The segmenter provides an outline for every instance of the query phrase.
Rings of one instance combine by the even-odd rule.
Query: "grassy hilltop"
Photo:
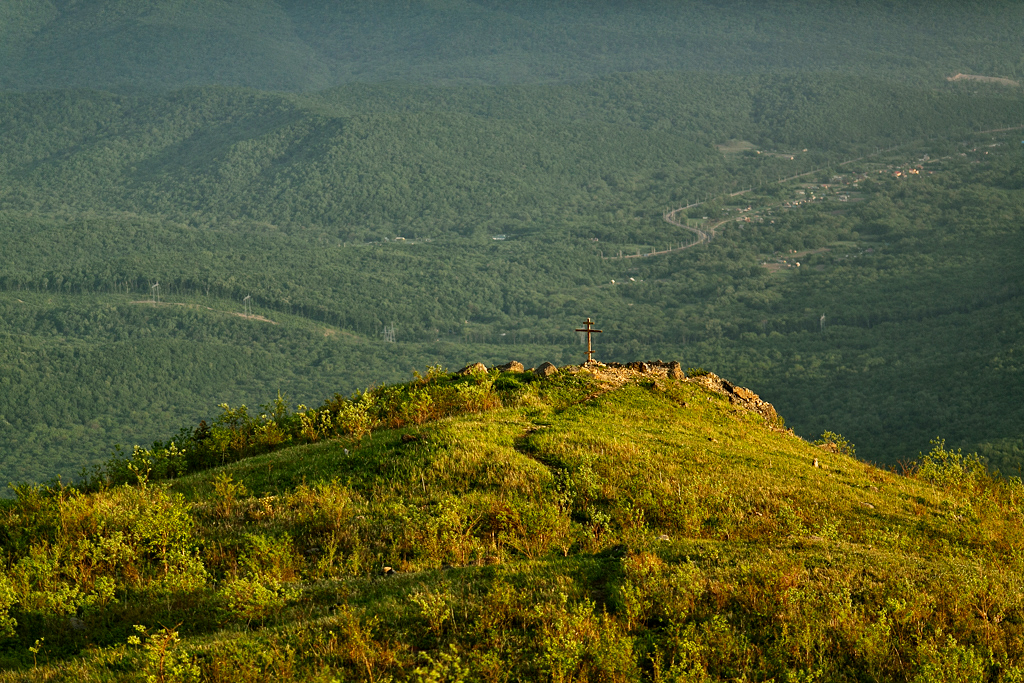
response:
[[[0,509],[5,557],[0,580],[3,680],[319,680],[412,681],[1020,680],[1024,672],[1020,482],[991,479],[976,459],[936,445],[916,471],[897,475],[854,459],[852,445],[833,433],[814,445],[788,431],[772,408],[750,392],[703,372],[672,380],[664,364],[635,368],[566,368],[547,378],[530,371],[453,375],[434,368],[413,381],[290,411],[281,401],[256,412],[224,406],[220,418],[184,431],[174,440],[113,460],[80,489],[24,487]]]

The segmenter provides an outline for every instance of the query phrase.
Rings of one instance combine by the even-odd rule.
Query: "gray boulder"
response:
[[[558,369],[555,365],[549,362],[545,362],[536,369],[535,372],[538,375],[542,377],[548,377],[557,373]]]
[[[680,363],[677,361],[672,361],[669,365],[667,376],[671,379],[680,380],[685,378],[685,373],[682,369]]]
[[[478,362],[468,365],[456,373],[459,375],[468,375],[487,372],[487,367],[482,363]]]

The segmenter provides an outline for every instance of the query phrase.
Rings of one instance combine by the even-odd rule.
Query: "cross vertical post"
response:
[[[588,316],[585,329],[576,329],[577,332],[585,332],[587,336],[587,363],[591,362],[593,359],[592,338],[592,333],[602,333],[602,330],[593,329],[593,322]]]

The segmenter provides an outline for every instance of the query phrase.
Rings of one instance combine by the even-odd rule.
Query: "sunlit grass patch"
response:
[[[695,382],[644,377],[610,389],[584,374],[565,369],[550,380],[519,379],[493,391],[517,394],[483,411],[472,407],[420,423],[402,407],[428,384],[480,387],[501,375],[459,382],[440,376],[381,393],[400,425],[322,438],[155,483],[133,461],[135,482],[86,491],[26,487],[3,509],[6,546],[15,558],[0,575],[0,606],[10,632],[0,653],[28,679],[128,680],[139,672],[171,680],[366,680],[409,679],[552,680],[779,679],[801,670],[829,680],[925,680],[953,662],[1008,677],[1022,665],[1024,544],[1018,523],[1024,507],[1019,481],[993,479],[976,459],[936,443],[918,472],[885,472],[851,457],[852,445],[831,432],[812,445],[734,399]]]

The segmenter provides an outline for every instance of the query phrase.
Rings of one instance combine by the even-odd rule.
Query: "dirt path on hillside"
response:
[[[255,314],[246,314],[241,312],[225,311],[197,304],[173,302],[155,302],[151,300],[137,300],[129,302],[133,304],[142,304],[154,306],[178,306],[192,308],[201,308],[209,311],[218,312],[276,325],[280,324],[272,320],[263,316]]]
[[[1020,87],[1020,82],[1006,78],[994,77],[957,73],[955,76],[947,77],[947,81],[955,81],[966,80],[1004,85],[1014,87]]]

